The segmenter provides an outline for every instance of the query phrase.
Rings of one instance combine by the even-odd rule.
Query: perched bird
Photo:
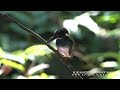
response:
[[[69,58],[73,55],[71,55],[73,44],[73,40],[69,37],[69,33],[67,29],[66,28],[63,28],[56,30],[54,34],[55,35],[51,37],[49,41],[48,39],[48,43],[56,39],[56,46],[58,51],[62,56],[66,58]]]

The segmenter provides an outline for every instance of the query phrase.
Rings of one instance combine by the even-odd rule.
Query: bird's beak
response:
[[[52,41],[56,39],[56,38],[57,37],[53,36],[46,42],[49,43]]]

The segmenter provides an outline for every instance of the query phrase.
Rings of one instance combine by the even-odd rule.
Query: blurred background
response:
[[[40,35],[46,40],[47,40],[53,35],[54,31],[62,27],[64,27],[69,30],[71,38],[74,40],[74,57],[68,61],[78,72],[79,70],[81,74],[84,79],[120,79],[120,12],[118,11],[1,11],[9,15],[17,20],[24,25]],[[14,23],[12,23],[7,19],[6,19],[1,16],[0,17],[0,78],[3,79],[74,79],[72,76],[72,72],[60,61],[56,54],[45,45],[33,36],[27,32]],[[55,48],[56,48],[55,44],[55,40],[49,44]]]

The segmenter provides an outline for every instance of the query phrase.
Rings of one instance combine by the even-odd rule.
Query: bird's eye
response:
[[[65,36],[69,36],[68,32],[67,34],[66,32]]]

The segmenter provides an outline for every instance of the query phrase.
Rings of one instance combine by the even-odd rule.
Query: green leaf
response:
[[[111,79],[120,79],[120,70],[119,70],[112,72],[108,73],[108,76],[107,74],[106,78]]]
[[[17,56],[19,56],[25,59],[25,60],[28,59],[27,56],[27,54],[25,54],[24,50],[18,50],[11,53]]]
[[[15,62],[5,59],[1,59],[1,61],[0,62],[5,65],[7,65],[14,68],[19,70],[23,72],[25,71],[25,70],[24,66]]]
[[[51,50],[45,45],[35,45],[33,46],[32,46],[26,49],[25,52],[27,54],[31,54],[35,56],[43,56],[47,54],[50,54],[51,52]]]

